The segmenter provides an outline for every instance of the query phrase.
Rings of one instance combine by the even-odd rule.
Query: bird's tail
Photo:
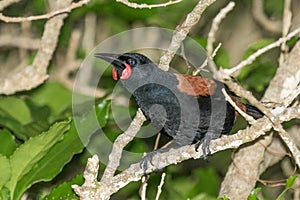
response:
[[[246,109],[246,113],[256,119],[263,117],[264,115],[261,111],[254,106],[247,104],[245,104]]]

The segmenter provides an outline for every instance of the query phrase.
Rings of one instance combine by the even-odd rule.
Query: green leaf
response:
[[[15,141],[15,137],[6,129],[0,129],[0,154],[1,154],[8,157],[14,152],[17,146],[16,142]]]
[[[259,198],[257,196],[259,192],[260,192],[262,188],[254,188],[256,189],[252,190],[247,199],[250,200],[259,200]]]
[[[28,139],[28,136],[23,133],[22,130],[22,124],[18,122],[18,121],[14,119],[1,116],[0,117],[0,125],[3,127],[5,127],[12,131],[17,138],[24,141]],[[0,112],[1,114],[1,109]]]
[[[100,103],[99,102],[96,106],[95,105],[96,113],[100,126],[103,127],[106,125],[107,121],[109,118],[109,107],[111,103],[111,100],[104,100]]]
[[[295,182],[296,178],[298,178],[299,174],[295,174],[297,175],[290,176],[287,180],[286,183],[286,187],[283,191],[276,199],[277,200],[285,200],[285,195],[288,190],[292,188]]]
[[[9,181],[9,180],[11,176],[11,169],[9,161],[6,157],[0,154],[0,164],[1,162],[0,167],[0,189],[2,188],[7,181]]]
[[[66,108],[71,107],[72,103],[72,92],[59,83],[53,82],[47,82],[47,83],[38,88],[38,90],[33,93],[32,96],[32,100],[35,104],[39,106],[43,106],[48,105],[51,110],[51,116],[54,117],[58,116],[61,112],[63,112]]]
[[[291,176],[287,179],[286,184],[286,188],[289,189],[292,187],[293,187],[293,186],[295,182],[295,181],[299,175],[297,174],[292,176]]]
[[[51,193],[43,198],[41,199],[44,200],[60,199],[69,200],[75,200],[79,199],[79,198],[72,189],[72,187],[71,186],[75,184],[78,185],[82,185],[84,181],[83,175],[81,174],[77,176],[70,181],[69,182],[65,182],[61,184],[57,187],[52,190]]]
[[[216,56],[214,58],[215,61],[217,66],[222,66],[224,68],[230,68],[230,58],[228,53],[225,49],[221,47],[216,54]]]
[[[32,137],[36,136],[45,131],[49,128],[49,126],[48,122],[41,120],[37,120],[39,121],[34,121],[25,125],[22,128],[22,132],[27,135],[25,136]]]
[[[65,121],[63,122],[55,123],[48,131],[41,134],[35,137],[31,138],[23,144],[19,146],[19,147],[10,158],[11,172],[12,175],[10,181],[5,185],[11,192],[13,199],[19,199],[21,194],[19,191],[17,196],[13,193],[15,193],[16,186],[19,180],[27,173],[31,170],[34,165],[38,162],[48,153],[49,149],[58,142],[62,140],[65,132],[69,129],[69,121]]]
[[[10,191],[5,187],[4,187],[0,189],[0,199],[3,200],[11,200],[10,195]]]
[[[196,170],[194,176],[198,178],[196,185],[194,185],[193,189],[188,193],[191,195],[193,195],[201,193],[205,193],[213,196],[217,196],[218,195],[219,179],[219,178],[216,172],[213,168],[200,168]]]
[[[70,123],[70,129],[64,134],[64,138],[58,143],[53,146],[49,151],[40,161],[36,163],[30,171],[19,180],[14,193],[18,196],[20,195],[33,184],[37,182],[44,181],[49,181],[59,174],[63,168],[72,158],[76,154],[82,152],[87,142],[90,138],[94,131],[86,131],[84,137],[78,135],[74,120]],[[108,113],[109,107],[111,101],[104,101],[96,106],[95,105],[96,112],[99,112],[98,118],[106,118]],[[91,110],[88,114],[80,118],[81,125],[86,124],[89,129],[94,126],[89,125],[91,116],[95,116],[93,114],[94,110]],[[106,121],[103,121],[101,125],[106,126]]]
[[[49,181],[51,180],[60,173],[65,165],[70,162],[70,161],[75,154],[82,152],[84,146],[82,142],[77,133],[74,123],[71,123],[70,128],[65,134],[63,140],[53,146],[45,156],[38,162],[37,162],[29,172],[19,180],[16,186],[15,193],[18,197],[21,194],[33,184],[37,182],[44,181]]]
[[[30,110],[24,101],[18,98],[14,97],[0,97],[0,110],[4,111],[7,115],[16,120],[22,124],[26,124],[32,121]]]

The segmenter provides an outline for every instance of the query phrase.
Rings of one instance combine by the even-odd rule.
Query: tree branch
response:
[[[206,9],[209,6],[217,0],[199,0],[198,4],[195,7],[187,16],[183,23],[177,27],[173,34],[172,40],[168,48],[164,54],[160,59],[159,68],[160,68],[166,71],[169,69],[169,65],[172,59],[180,47],[182,42],[195,24],[197,24],[200,19],[202,14]]]
[[[128,0],[116,0],[116,2],[119,2],[124,4],[128,6],[129,7],[136,8],[134,9],[138,8],[141,9],[146,8],[150,9],[160,7],[165,7],[171,5],[176,4],[182,1],[183,0],[173,0],[175,1],[170,0],[169,2],[158,4],[149,5],[147,4],[141,4],[129,2]]]
[[[122,152],[125,146],[131,141],[132,141],[139,130],[143,123],[146,119],[141,110],[139,109],[137,112],[135,117],[131,123],[128,129],[122,134],[118,136],[113,145],[113,147],[110,155],[109,156],[109,160],[100,182],[101,183],[106,183],[104,184],[110,183],[120,163]]]
[[[235,4],[235,3],[231,1],[231,2],[228,3],[227,6],[222,9],[213,20],[211,28],[208,34],[208,36],[206,48],[208,56],[212,56],[213,52],[213,45],[216,39],[215,37],[216,33],[217,32],[222,21],[230,11],[234,8]],[[217,70],[215,66],[214,65],[210,65],[209,67],[213,74],[216,74]]]
[[[49,19],[60,14],[64,13],[68,13],[72,11],[72,10],[76,8],[81,7],[86,4],[90,2],[90,0],[83,0],[72,4],[65,8],[45,14],[36,16],[22,17],[10,17],[6,16],[1,13],[0,14],[0,20],[1,20],[7,23],[18,23],[22,22],[39,20],[44,19]]]
[[[283,43],[291,39],[292,37],[297,36],[300,32],[300,28],[296,28],[293,32],[290,33],[285,37],[280,38],[276,41],[258,50],[250,56],[245,60],[241,62],[237,65],[236,66],[229,69],[224,69],[223,68],[222,73],[227,75],[230,76],[235,76],[235,77],[239,75],[239,71],[247,65],[251,64],[256,58],[268,51],[274,48],[278,47]]]
[[[255,122],[252,126],[240,131],[233,135],[225,135],[218,139],[212,141],[210,147],[211,153],[214,154],[214,153],[228,149],[237,148],[246,143],[251,142],[264,135],[272,128],[272,123],[266,118],[261,118]],[[144,169],[142,169],[140,163],[135,163],[121,173],[114,176],[107,182],[101,182],[98,187],[95,196],[96,199],[109,199],[110,195],[115,193],[126,185],[133,181],[138,181],[145,173]],[[192,158],[195,159],[199,159],[203,154],[201,150],[195,151],[194,144],[189,146],[184,146],[177,149],[171,149],[167,152],[158,153],[153,155],[151,163],[146,170],[146,173],[150,173],[163,168],[172,164],[177,164],[184,161]],[[300,107],[295,108],[291,108],[296,112],[292,115],[288,114],[290,112],[284,112],[280,114],[280,119],[290,120],[290,118],[300,115]],[[199,149],[201,149],[203,145],[199,145]],[[84,194],[83,189],[80,195]],[[283,116],[288,115],[290,116]]]
[[[48,77],[47,72],[47,68],[49,63],[52,58],[53,53],[56,47],[60,30],[63,25],[63,21],[67,16],[67,14],[63,14],[54,16],[46,22],[44,31],[40,43],[38,51],[33,61],[32,65],[25,67],[21,66],[12,71],[0,80],[0,94],[4,94],[9,95],[19,91],[29,90],[39,85],[45,81]],[[56,1],[54,5],[55,9],[70,7],[67,7],[71,4],[71,0],[65,1]],[[85,0],[81,2],[86,2]]]

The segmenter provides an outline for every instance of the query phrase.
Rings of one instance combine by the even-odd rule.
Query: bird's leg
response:
[[[210,146],[210,143],[213,137],[212,138],[213,134],[212,132],[207,132],[203,140],[202,146],[203,156],[204,160],[208,159],[207,158],[211,153],[209,146]]]
[[[204,138],[200,141],[198,141],[195,145],[195,150],[198,151],[198,149],[201,143],[202,143],[202,147],[203,155],[204,160],[206,160],[209,155],[211,155],[210,146],[210,142],[215,139],[219,138],[220,134],[215,133],[217,132],[211,131],[207,131],[209,132],[205,133]]]
[[[153,162],[152,161],[153,156],[157,154],[158,153],[162,153],[166,152],[170,150],[170,147],[165,147],[167,148],[160,149],[150,152],[143,157],[139,163],[140,164],[140,168],[144,171],[144,175],[147,175],[146,171],[148,168],[149,164],[153,166],[154,166]],[[159,170],[161,170],[160,168]]]
[[[141,170],[142,168],[143,170],[145,175],[146,175],[146,171],[149,165],[149,164],[153,166],[152,160],[153,156],[157,154],[158,153],[163,153],[168,151],[172,148],[176,148],[176,147],[178,148],[179,147],[178,144],[176,144],[173,140],[169,142],[159,149],[154,151],[150,152],[143,157],[139,163],[140,163]],[[159,170],[161,170],[160,168]]]

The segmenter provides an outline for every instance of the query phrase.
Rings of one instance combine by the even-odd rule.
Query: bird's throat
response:
[[[125,70],[124,68],[120,77],[120,79],[124,80],[129,78],[131,76],[132,72],[132,68],[129,64],[125,63]],[[112,71],[112,76],[114,80],[118,80],[118,78],[117,71],[114,67]]]

